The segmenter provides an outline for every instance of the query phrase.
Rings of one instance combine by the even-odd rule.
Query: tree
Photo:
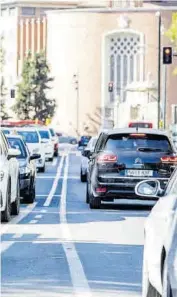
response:
[[[33,106],[32,98],[33,90],[33,63],[31,54],[30,51],[24,61],[21,78],[21,82],[17,85],[17,97],[16,102],[13,108],[14,111],[20,119],[33,119],[33,117],[32,112],[34,107]]]
[[[47,97],[46,91],[50,88],[49,83],[53,81],[53,78],[49,77],[50,70],[46,60],[45,54],[43,52],[35,54],[33,59],[30,52],[25,60],[22,72],[22,81],[18,84],[17,97],[17,101],[14,107],[14,110],[17,114],[20,119],[38,119],[44,122],[47,118],[51,118],[54,114],[56,106],[55,100]]]
[[[166,35],[170,40],[172,43],[174,47],[174,51],[177,52],[177,13],[173,13],[172,16],[172,21],[170,26],[166,33]],[[174,74],[177,75],[177,67],[174,71]]]
[[[3,47],[3,42],[4,38],[1,34],[0,39],[0,118],[3,120],[5,120],[9,118],[8,114],[6,110],[6,106],[5,101],[6,99],[7,89],[5,85],[5,79],[3,75],[3,73],[5,62],[5,51]]]
[[[48,118],[52,118],[55,112],[56,104],[56,103],[55,99],[49,99],[47,96],[47,90],[51,89],[50,84],[54,79],[48,75],[51,73],[45,56],[45,53],[41,52],[42,53],[37,53],[34,58],[33,65],[34,74],[33,72],[34,99],[35,117],[39,119],[44,121]]]

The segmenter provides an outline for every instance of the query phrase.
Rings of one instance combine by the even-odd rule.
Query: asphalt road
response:
[[[121,200],[114,203],[105,203],[100,210],[90,210],[85,201],[85,195],[86,185],[80,182],[79,176],[80,166],[80,154],[75,150],[68,152],[63,150],[60,157],[52,163],[48,163],[46,173],[37,175],[37,189],[36,202],[31,205],[22,204],[20,216],[13,218],[10,224],[1,224],[1,295],[8,297],[28,297],[35,296],[50,297],[61,296],[84,297],[141,296],[142,271],[143,241],[144,232],[143,227],[146,218],[153,204],[152,202],[140,202]]]

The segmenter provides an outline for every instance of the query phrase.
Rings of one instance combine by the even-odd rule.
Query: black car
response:
[[[6,135],[8,141],[10,146],[11,147],[19,150],[21,153],[17,158],[19,162],[20,168],[20,196],[23,197],[23,201],[27,203],[33,203],[35,199],[35,186],[36,170],[35,163],[33,160],[40,158],[39,154],[30,155],[28,148],[23,139],[20,135]]]
[[[100,208],[101,201],[113,201],[114,199],[129,198],[141,199],[135,195],[135,187],[137,183],[145,179],[155,178],[159,180],[163,189],[166,185],[177,162],[177,157],[175,154],[175,148],[165,132],[151,129],[142,129],[128,128],[126,129],[117,129],[101,133],[96,144],[94,152],[91,154],[89,163],[87,189],[86,201],[90,204],[90,208]]]

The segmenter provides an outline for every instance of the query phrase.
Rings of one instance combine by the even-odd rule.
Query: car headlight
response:
[[[39,148],[37,148],[33,150],[33,154],[38,154],[40,152]]]
[[[0,181],[2,181],[4,177],[4,172],[2,171],[0,171]]]
[[[26,167],[21,167],[20,170],[20,174],[29,174],[30,173],[30,169],[29,168],[25,166]]]

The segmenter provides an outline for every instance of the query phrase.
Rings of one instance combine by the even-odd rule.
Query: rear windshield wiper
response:
[[[144,147],[139,147],[138,146],[137,151],[148,152],[163,152],[163,150],[158,148]]]

